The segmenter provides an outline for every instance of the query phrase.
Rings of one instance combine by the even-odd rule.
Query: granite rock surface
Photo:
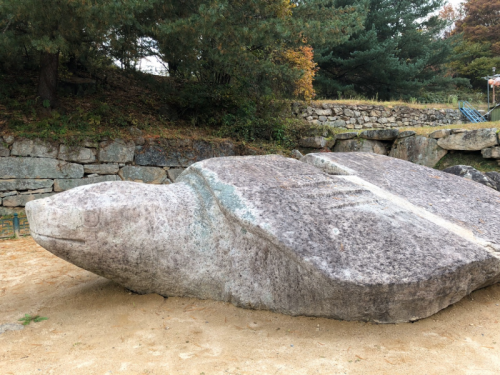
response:
[[[356,138],[353,139],[341,140],[337,140],[334,147],[332,151],[337,152],[367,152],[385,155],[388,153],[386,145],[381,141]]]
[[[119,170],[119,165],[115,163],[110,163],[112,164],[90,164],[84,165],[84,172],[90,174],[97,174],[104,175],[117,174]]]
[[[61,144],[59,150],[58,159],[74,162],[87,164],[88,163],[92,163],[96,161],[95,150],[89,148],[81,147],[71,147]]]
[[[91,177],[80,179],[56,179],[54,182],[54,191],[57,192],[65,191],[76,187],[98,183],[108,181],[117,181],[121,179],[115,175],[100,175],[102,176]]]
[[[25,190],[37,189],[48,188],[52,187],[53,184],[53,180],[47,179],[7,179],[3,180],[0,180],[0,191]]]
[[[500,227],[497,213],[500,206],[500,193],[461,178],[400,160],[373,154],[320,153],[306,155],[303,162],[278,156],[234,157],[209,159],[192,165],[171,185],[144,185],[131,182],[107,182],[79,187],[46,199],[29,202],[26,207],[33,238],[52,253],[83,268],[113,280],[139,293],[157,293],[164,296],[186,296],[227,301],[241,307],[271,310],[293,315],[305,315],[389,323],[410,321],[426,317],[457,301],[475,289],[497,282],[500,274],[500,261],[496,254],[500,240]]]
[[[118,173],[122,180],[139,182],[155,184],[160,184],[164,182],[167,177],[166,171],[160,168],[153,167],[135,166],[124,166]]]
[[[377,130],[366,130],[360,133],[359,137],[372,140],[393,140],[397,138],[399,133],[399,129],[379,129]]]
[[[132,141],[125,141],[120,139],[116,139],[111,142],[101,142],[99,146],[99,154],[98,154],[100,162],[119,163],[123,163],[132,162],[134,159],[135,143]]]
[[[335,138],[339,140],[346,140],[356,138],[358,134],[354,132],[347,132],[345,133],[340,133],[335,135]]]
[[[481,151],[482,157],[485,158],[500,159],[500,147],[494,147],[490,148],[486,148],[482,150]]]
[[[299,145],[303,147],[310,148],[316,148],[320,149],[326,146],[326,139],[323,137],[315,136],[317,137],[311,137],[303,138],[299,141]]]
[[[60,178],[82,178],[84,174],[84,169],[82,165],[48,158],[35,158],[13,157],[8,157],[4,158],[0,158],[0,179],[37,179]]]
[[[455,165],[442,170],[444,172],[456,175],[479,183],[494,189],[497,190],[497,182],[491,179],[486,175],[471,166],[463,165]]]
[[[429,167],[433,167],[438,163],[440,159],[446,155],[448,151],[440,147],[435,139],[419,136],[412,136],[408,137],[402,138],[396,140],[389,154],[389,156]]]
[[[462,129],[454,129],[451,134],[439,139],[437,144],[442,148],[448,150],[454,150],[475,151],[480,150],[498,145],[497,132],[497,128],[492,128],[488,129],[480,129],[468,131],[465,130],[457,132]]]
[[[16,156],[27,156],[47,158],[56,158],[58,154],[58,147],[51,144],[51,143],[37,139],[21,139],[14,141],[12,146],[11,155]]]
[[[54,195],[54,193],[43,193],[41,194],[28,194],[14,195],[3,198],[3,206],[8,207],[15,207],[24,206],[29,202],[38,199],[42,199]]]
[[[306,155],[301,161],[313,164],[327,173],[356,176],[379,189],[383,189],[395,199],[403,199],[420,210],[424,210],[433,215],[438,216],[450,223],[463,228],[463,234],[467,231],[472,235],[484,241],[486,248],[492,251],[500,251],[500,218],[498,214],[500,201],[500,193],[490,188],[464,178],[451,174],[394,158],[366,153],[347,154],[343,153],[317,153]],[[423,216],[425,212],[419,211]]]
[[[500,173],[498,172],[487,172],[483,174],[492,181],[492,183],[496,185],[496,190],[500,191]]]

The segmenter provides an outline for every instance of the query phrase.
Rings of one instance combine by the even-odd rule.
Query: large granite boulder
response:
[[[307,155],[302,159],[308,163],[273,155],[209,159],[192,165],[171,185],[146,185],[129,182],[109,182],[79,187],[46,199],[29,202],[26,208],[33,238],[47,250],[76,265],[113,280],[139,293],[157,293],[164,296],[186,296],[227,301],[241,307],[272,310],[293,315],[305,315],[389,323],[410,321],[426,317],[457,301],[475,289],[497,282],[500,274],[500,261],[495,252],[500,250],[500,227],[497,212],[500,207],[500,193],[461,178],[393,158],[365,153],[324,153]],[[350,175],[331,175],[332,171]]]
[[[489,128],[487,129],[480,129],[468,131],[457,132],[456,128],[452,133],[452,134],[439,139],[437,144],[442,148],[448,150],[454,150],[475,151],[480,150],[498,145],[497,132],[497,128]]]
[[[422,136],[412,136],[404,138],[400,138],[395,141],[389,154],[389,156],[408,161],[418,164],[433,167],[446,155],[448,151],[440,147],[435,139],[429,138]]]
[[[373,154],[321,153],[304,156],[305,163],[277,156],[213,158],[192,165],[171,185],[146,185],[129,182],[108,182],[80,187],[47,199],[29,202],[26,209],[33,238],[46,249],[78,266],[113,280],[139,293],[155,292],[165,296],[186,296],[227,301],[243,307],[272,310],[294,315],[306,315],[390,323],[414,320],[428,316],[457,301],[475,289],[497,282],[500,274],[500,261],[495,251],[500,251],[500,228],[497,212],[500,207],[500,193],[455,176],[399,160]]]
[[[455,165],[442,170],[444,172],[456,175],[479,183],[494,189],[497,190],[497,183],[486,175],[471,166],[463,165]]]
[[[307,154],[302,160],[315,166],[330,174],[343,175],[345,179],[371,191],[386,203],[388,210],[398,209],[411,212],[427,221],[434,223],[436,230],[444,230],[448,239],[457,239],[458,245],[434,250],[428,261],[448,263],[440,271],[438,266],[416,266],[416,270],[423,272],[420,279],[425,285],[433,279],[435,284],[425,292],[419,288],[414,289],[415,294],[430,295],[433,288],[443,288],[439,297],[435,293],[436,299],[432,304],[432,308],[455,302],[475,289],[498,282],[500,278],[499,258],[500,246],[500,193],[487,187],[466,179],[422,166],[409,163],[398,159],[367,153],[346,154],[340,153]],[[422,238],[432,234],[418,229],[418,234],[407,236],[408,245],[415,246]],[[470,274],[460,272],[462,261],[469,262]],[[474,265],[467,260],[473,254],[484,259]],[[407,256],[411,258],[421,251],[427,251],[422,248],[416,252],[408,251]],[[401,269],[402,263],[396,262],[393,267]],[[412,226],[412,218],[404,227]],[[414,303],[411,299],[405,300],[409,305]],[[473,282],[468,276],[479,279]],[[488,263],[488,270],[481,268]],[[408,258],[408,265],[414,262]],[[367,214],[372,212],[367,208]],[[359,233],[365,233],[366,228]]]
[[[484,173],[484,175],[489,178],[492,183],[496,186],[496,190],[500,191],[500,173],[498,172],[488,172]]]
[[[386,145],[382,142],[376,140],[372,140],[357,138],[352,138],[354,139],[337,140],[333,149],[334,152],[368,152],[385,155],[388,153]]]

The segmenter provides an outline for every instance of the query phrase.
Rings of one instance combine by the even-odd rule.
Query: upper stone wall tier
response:
[[[292,106],[292,112],[294,116],[304,119],[311,124],[316,125],[328,125],[336,128],[355,129],[378,128],[392,128],[408,126],[440,126],[448,124],[460,124],[467,121],[463,117],[458,109],[424,109],[412,108],[404,106],[387,107],[374,105],[347,105],[331,103],[312,102],[307,105],[302,103],[294,103]]]
[[[13,213],[30,201],[41,198],[76,187],[106,181],[131,181],[155,184],[168,184],[174,181],[187,167],[196,162],[213,157],[255,154],[257,151],[227,141],[213,142],[200,140],[143,138],[141,130],[131,127],[132,140],[115,139],[87,140],[73,144],[66,144],[35,139],[18,138],[5,134],[0,137],[0,216]]]

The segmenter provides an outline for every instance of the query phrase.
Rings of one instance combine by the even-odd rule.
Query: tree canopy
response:
[[[447,23],[432,14],[444,4],[441,0],[370,0],[367,6],[368,13],[364,30],[353,33],[347,42],[336,46],[316,47],[316,60],[320,68],[317,86],[323,96],[335,97],[340,93],[349,91],[368,96],[372,98],[377,97],[384,100],[406,98],[410,96],[417,96],[419,91],[424,88],[428,90],[441,89],[450,81],[444,75],[444,66],[451,51],[450,42],[439,37]],[[337,0],[335,4],[339,6],[349,6],[354,0]]]
[[[463,18],[457,20],[456,25],[456,33],[464,32],[464,37],[469,41],[489,44],[494,55],[500,55],[500,0],[469,0],[463,4]]]
[[[450,5],[445,12],[441,12],[443,17],[447,16],[455,22],[455,27],[450,34],[454,38],[453,45],[454,47],[452,60],[450,64],[453,74],[469,79],[473,87],[477,88],[482,90],[485,83],[483,77],[492,74],[492,67],[500,67],[500,21],[498,17],[500,14],[500,0],[487,1],[483,0],[470,0],[462,4],[459,9],[453,9]]]
[[[304,0],[293,2],[286,0],[175,0],[122,0],[83,0],[79,1],[63,0],[5,0],[0,4],[1,58],[4,69],[28,63],[40,69],[39,97],[52,103],[56,103],[56,88],[58,76],[59,59],[87,61],[100,57],[120,61],[125,69],[133,69],[133,61],[149,54],[156,54],[163,59],[172,78],[178,80],[182,89],[169,97],[182,101],[183,96],[197,96],[209,106],[227,105],[227,98],[256,98],[300,95],[312,97],[311,83],[315,68],[308,45],[312,43],[334,45],[341,43],[362,27],[363,11],[354,4],[339,8],[334,8],[329,0]],[[167,97],[173,91],[172,87],[165,90]]]

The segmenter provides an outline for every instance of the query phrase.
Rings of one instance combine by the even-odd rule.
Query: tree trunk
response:
[[[57,96],[58,67],[59,63],[59,53],[54,54],[42,52],[41,56],[40,65],[40,74],[38,90],[38,94],[42,101],[49,100],[50,107],[56,107],[58,103]]]
[[[68,67],[68,71],[72,73],[72,74],[76,74],[78,70],[78,58],[73,54],[72,54],[67,65]]]

